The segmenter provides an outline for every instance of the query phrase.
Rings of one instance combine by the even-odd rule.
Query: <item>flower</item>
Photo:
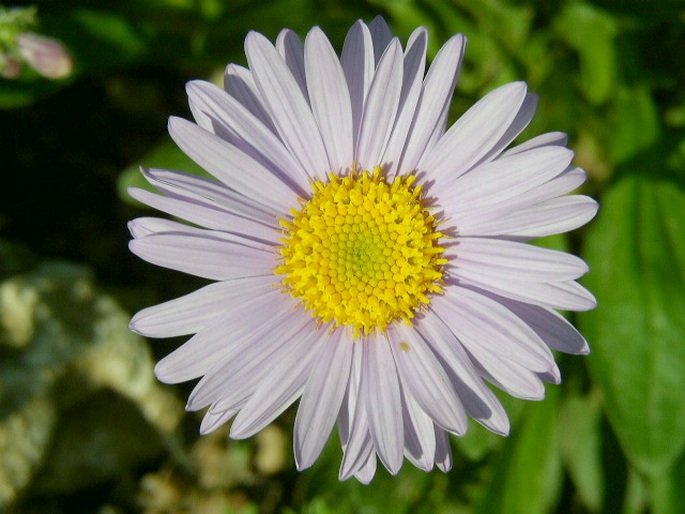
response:
[[[49,79],[61,79],[69,76],[73,70],[73,63],[71,57],[61,42],[52,38],[29,32],[24,32],[19,35],[17,39],[18,51],[22,58],[27,62],[39,73],[43,76]]]
[[[507,149],[533,117],[537,99],[521,81],[505,85],[487,94],[446,131],[447,117],[467,38],[456,34],[441,48],[424,77],[428,31],[418,27],[404,49],[380,16],[367,25],[359,20],[349,31],[339,58],[320,28],[312,28],[303,43],[293,31],[282,30],[274,46],[261,34],[249,32],[244,43],[249,67],[227,66],[224,90],[204,81],[192,81],[186,86],[195,123],[171,117],[168,130],[179,147],[217,180],[160,169],[142,170],[146,178],[162,195],[135,188],[129,193],[143,203],[194,224],[147,217],[131,221],[131,251],[149,262],[216,281],[190,294],[141,311],[130,321],[132,330],[152,338],[195,334],[156,366],[157,378],[172,384],[199,378],[186,407],[192,412],[209,406],[200,428],[204,434],[234,418],[229,436],[244,439],[261,430],[301,396],[294,425],[294,455],[299,470],[315,462],[337,421],[343,452],[339,479],[372,480],[378,460],[393,474],[398,472],[405,457],[420,469],[451,469],[448,433],[465,434],[468,415],[497,434],[508,434],[509,420],[488,382],[519,398],[543,399],[545,382],[561,382],[551,350],[580,354],[589,352],[586,341],[555,309],[583,311],[595,307],[594,297],[575,281],[589,270],[576,256],[527,244],[533,238],[566,232],[587,223],[596,213],[596,201],[581,195],[565,196],[584,182],[585,172],[571,164],[573,156],[562,133],[548,133]]]

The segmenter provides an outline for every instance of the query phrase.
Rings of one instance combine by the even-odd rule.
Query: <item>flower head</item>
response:
[[[195,334],[155,367],[159,380],[172,383],[201,378],[188,400],[188,410],[208,409],[200,428],[204,434],[233,419],[230,436],[243,439],[258,432],[301,396],[294,427],[294,453],[299,470],[313,465],[337,421],[344,454],[339,477],[371,481],[379,459],[394,474],[406,458],[423,470],[451,468],[448,433],[465,434],[468,415],[497,434],[509,433],[508,417],[487,382],[519,398],[543,399],[545,382],[559,383],[560,375],[550,349],[579,354],[589,352],[584,338],[554,309],[585,310],[596,306],[593,296],[574,281],[589,270],[583,261],[572,255],[526,244],[528,240],[577,228],[593,218],[598,205],[587,196],[565,196],[585,181],[584,171],[572,165],[564,134],[548,133],[507,149],[532,119],[537,100],[520,81],[493,90],[446,130],[448,111],[467,39],[457,34],[443,46],[424,75],[428,32],[417,28],[403,49],[381,17],[368,24],[356,22],[347,34],[340,58],[320,29],[314,27],[303,42],[291,30],[282,31],[274,46],[260,33],[249,33],[245,45],[249,68],[227,66],[224,89],[196,80],[187,88],[195,123],[171,117],[168,130],[180,148],[215,177],[215,181],[159,168],[142,171],[162,195],[132,188],[131,195],[152,207],[189,221],[193,226],[158,218],[132,220],[130,250],[149,262],[216,281],[191,294],[139,312],[130,323],[133,330],[153,338]]]

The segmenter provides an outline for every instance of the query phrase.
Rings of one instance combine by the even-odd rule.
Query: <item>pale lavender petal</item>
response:
[[[236,415],[238,408],[231,410],[227,410],[218,412],[214,411],[210,408],[203,418],[200,427],[200,434],[203,435],[209,434],[229,421],[232,417]]]
[[[504,297],[552,309],[578,311],[584,311],[596,308],[597,302],[593,295],[578,283],[573,281],[569,281],[549,283],[522,282],[515,280],[493,279],[486,274],[477,273],[472,270],[454,269],[453,274],[461,283],[474,286],[480,289],[491,292]]]
[[[473,358],[476,365],[483,377],[507,393],[515,397],[528,400],[542,400],[545,396],[544,385],[536,374],[528,369],[510,360],[502,358],[497,354],[487,350],[483,347],[476,345],[472,345],[468,349]]]
[[[425,314],[423,319],[417,325],[417,329],[443,362],[445,369],[450,373],[450,379],[462,402],[467,413],[472,417],[489,429],[498,434],[505,435],[509,433],[510,425],[506,412],[498,399],[482,380],[480,376],[476,371],[470,358],[456,337],[446,324],[459,323],[457,319],[442,320],[431,307]]]
[[[555,311],[538,306],[503,298],[497,299],[504,304],[534,330],[550,348],[570,354],[588,354],[590,350],[586,340],[571,323]]]
[[[438,427],[435,427],[436,446],[435,461],[436,465],[442,472],[446,473],[451,470],[453,463],[452,451],[449,442],[448,434],[443,430]]]
[[[273,325],[265,323],[220,356],[195,387],[189,397],[186,408],[190,411],[197,411],[215,402],[221,402],[221,408],[230,408],[248,398],[270,373],[271,369],[283,361],[294,344],[292,340],[304,337],[303,331],[314,329],[314,323],[305,317],[284,318],[275,331]]]
[[[184,296],[141,310],[132,319],[129,326],[135,332],[148,337],[164,338],[197,333],[214,323],[216,319],[252,295],[258,296],[273,290],[275,282],[273,274],[259,277],[252,277],[213,283]]]
[[[495,239],[471,237],[460,237],[454,246],[448,246],[444,254],[445,258],[450,259],[459,270],[472,270],[476,273],[490,276],[494,281],[499,278],[513,280],[540,282],[556,282],[576,279],[588,272],[589,268],[582,259],[564,252],[517,242]]]
[[[245,50],[249,65],[256,83],[282,140],[295,158],[299,161],[303,169],[307,170],[310,178],[324,176],[329,170],[329,165],[322,139],[310,108],[301,90],[285,62],[270,42],[263,35],[251,31],[245,39]]]
[[[345,76],[339,60],[333,48],[323,32],[316,26],[308,34],[305,43],[305,65],[307,81],[310,94],[310,101],[328,156],[331,171],[338,173],[349,169],[353,163],[352,113],[350,97]]]
[[[273,132],[239,102],[223,90],[209,82],[197,80],[189,82],[186,86],[190,104],[210,118],[212,126],[211,131],[251,157],[273,173],[299,195],[303,195],[308,188],[308,175]]]
[[[372,170],[376,166],[381,164],[381,158],[391,134],[397,112],[402,81],[403,65],[401,48],[398,41],[394,40],[387,48],[380,62],[367,96],[360,126],[360,132],[355,151],[356,160],[361,170]]]
[[[505,157],[533,149],[545,146],[567,146],[568,139],[566,134],[562,132],[550,132],[535,137],[507,150],[501,154],[501,157]]]
[[[305,67],[304,46],[299,36],[293,31],[289,29],[283,29],[277,37],[276,44],[276,49],[285,62],[296,81],[305,99],[308,98],[307,82],[305,72]]]
[[[509,201],[549,181],[567,169],[573,157],[573,152],[563,147],[545,147],[500,159],[481,165],[456,179],[440,187],[440,200],[446,215],[459,222],[461,216],[479,206],[483,199],[493,205],[505,205]]]
[[[463,407],[444,369],[431,350],[414,330],[402,325],[397,325],[393,330],[388,332],[390,345],[399,373],[402,386],[417,403],[422,410],[439,426],[448,431],[462,436],[467,431],[467,418]]]
[[[179,118],[172,117],[169,121],[169,133],[176,143],[189,157],[219,180],[236,191],[265,205],[274,207],[280,212],[287,212],[295,203],[296,196],[288,186],[267,169],[242,151],[213,134],[190,122]]]
[[[364,464],[354,476],[360,483],[365,484],[369,484],[373,478],[375,474],[377,467],[377,461],[375,452],[370,452],[369,456]]]
[[[140,258],[159,266],[214,280],[226,280],[267,274],[275,265],[275,253],[262,249],[256,249],[257,242],[250,242],[252,246],[235,242],[190,234],[161,233],[147,236],[141,239],[135,239],[129,242],[129,249]]]
[[[129,188],[128,192],[131,197],[149,206],[171,215],[181,218],[194,224],[215,230],[219,230],[237,235],[243,238],[259,240],[268,244],[278,244],[280,235],[276,228],[218,209],[197,204],[184,200],[154,194],[146,190],[135,188]]]
[[[382,16],[378,15],[369,23],[369,29],[373,43],[375,62],[377,66],[384,52],[392,39],[392,33],[386,21]]]
[[[224,89],[247,109],[275,134],[277,131],[270,116],[264,106],[250,70],[235,64],[229,64],[226,68],[224,78]]]
[[[436,445],[434,424],[431,419],[419,406],[410,394],[409,395],[403,387],[403,398],[405,449],[404,454],[413,465],[425,471],[429,471],[433,468],[434,464]]]
[[[386,175],[390,179],[399,169],[400,161],[415,114],[422,88],[427,48],[427,32],[425,28],[419,28],[413,32],[409,39],[404,56],[404,68],[402,88],[400,95],[397,118],[393,130],[381,161]]]
[[[527,90],[525,83],[515,82],[500,87],[489,93],[468,110],[444,135],[425,156],[418,165],[420,170],[426,170],[437,183],[447,184],[468,171],[488,153],[505,133],[515,119],[526,96]]]
[[[277,219],[281,213],[272,207],[257,202],[228,188],[221,182],[180,172],[153,168],[149,169],[141,169],[143,175],[150,184],[169,197],[190,201],[196,204],[223,210],[247,219],[258,221],[268,226],[279,228]]]
[[[410,133],[401,159],[400,172],[407,173],[414,171],[418,166],[423,156],[429,156],[432,152],[428,152],[443,133],[445,121],[447,117],[451,100],[460,71],[466,45],[468,39],[462,34],[458,34],[449,39],[438,52],[426,76],[412,128]],[[433,168],[425,168],[432,172]]]
[[[369,423],[369,430],[378,455],[385,466],[392,474],[396,474],[401,467],[403,459],[404,439],[399,379],[398,373],[388,341],[381,337],[371,337],[363,342],[364,348],[362,376],[359,401],[365,405]]]
[[[437,314],[448,323],[450,329],[470,352],[474,346],[479,346],[532,370],[542,372],[549,370],[555,363],[551,352],[537,334],[519,318],[500,303],[475,291],[461,287],[451,286],[445,288],[445,294],[432,307]]]
[[[158,362],[155,368],[155,374],[160,381],[167,383],[178,383],[202,376],[227,352],[231,352],[256,331],[267,325],[275,331],[281,321],[292,315],[293,302],[277,290],[265,292],[256,289],[247,291],[242,301],[218,318],[214,324],[194,336],[173,352]],[[254,316],[254,312],[259,309],[263,309],[271,315],[266,319],[260,316]],[[231,327],[231,331],[227,332],[226,327]]]
[[[341,406],[350,376],[353,342],[344,336],[344,331],[337,329],[330,337],[319,353],[318,359],[308,380],[296,415],[294,431],[294,449],[297,468],[301,470],[310,467],[318,457],[330,434]]]
[[[290,342],[286,353],[279,362],[272,366],[253,394],[241,410],[231,426],[230,436],[235,439],[243,439],[255,434],[269,424],[300,396],[321,346],[328,343],[327,327],[315,328],[315,323],[310,321],[309,333],[304,333]]]
[[[554,198],[534,205],[530,207],[503,214],[495,219],[484,219],[464,220],[457,223],[460,234],[465,235],[494,236],[516,236],[534,238],[567,232],[586,224],[596,215],[598,208],[597,202],[592,198],[581,195],[573,195],[573,196]]]
[[[366,97],[373,78],[375,69],[373,44],[371,35],[367,26],[360,20],[351,27],[345,39],[341,55],[341,64],[345,73],[351,100],[353,124],[353,145],[357,146],[359,133]]]

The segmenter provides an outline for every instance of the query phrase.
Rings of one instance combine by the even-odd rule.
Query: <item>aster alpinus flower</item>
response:
[[[537,99],[521,81],[492,90],[446,131],[449,108],[467,40],[458,34],[445,43],[425,74],[427,30],[418,27],[403,48],[380,16],[368,24],[356,22],[347,35],[339,58],[321,29],[314,27],[303,42],[293,31],[282,30],[275,44],[251,31],[244,42],[249,67],[227,66],[224,90],[204,81],[189,82],[187,89],[194,122],[171,117],[168,130],[178,146],[216,180],[160,169],[142,170],[146,178],[162,195],[132,188],[131,195],[144,203],[193,224],[149,217],[132,220],[130,250],[148,262],[215,281],[195,292],[139,312],[130,324],[137,333],[156,338],[195,334],[156,365],[156,376],[163,382],[176,383],[200,378],[187,403],[190,412],[209,407],[200,428],[204,434],[233,419],[229,436],[240,439],[254,435],[300,398],[294,429],[294,453],[298,470],[313,465],[336,424],[344,452],[339,477],[371,481],[378,459],[394,475],[406,458],[418,468],[449,470],[452,464],[448,433],[464,435],[469,416],[496,433],[506,435],[510,428],[506,413],[488,383],[518,398],[542,400],[545,382],[559,383],[560,375],[551,350],[580,354],[589,352],[585,339],[555,310],[586,310],[595,307],[594,297],[575,281],[589,270],[581,258],[526,243],[531,239],[572,230],[588,222],[596,214],[596,201],[581,195],[566,196],[585,181],[585,172],[571,164],[573,156],[562,133],[548,133],[507,149],[533,118]]]

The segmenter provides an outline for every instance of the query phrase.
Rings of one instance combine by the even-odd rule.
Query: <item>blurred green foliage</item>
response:
[[[0,199],[0,231],[23,247],[0,246],[0,274],[3,279],[28,271],[33,264],[18,265],[28,247],[43,257],[68,258],[89,265],[99,281],[131,311],[194,288],[186,278],[138,263],[126,253],[125,221],[143,212],[125,193],[126,186],[142,184],[138,165],[199,171],[165,136],[167,115],[189,116],[182,86],[187,79],[220,77],[226,62],[245,63],[241,44],[248,30],[258,30],[273,40],[283,26],[304,35],[314,25],[321,25],[338,49],[351,23],[383,14],[403,41],[418,24],[430,29],[430,58],[453,33],[464,32],[470,39],[453,106],[452,120],[495,85],[523,79],[541,96],[538,114],[523,138],[551,130],[568,131],[577,162],[591,176],[583,191],[600,199],[601,213],[589,227],[548,244],[570,248],[588,260],[592,270],[584,283],[598,296],[599,308],[574,317],[593,349],[589,358],[561,357],[564,384],[548,387],[548,399],[534,404],[503,398],[513,423],[511,436],[505,440],[473,424],[466,437],[454,440],[455,464],[453,472],[424,474],[407,464],[396,478],[381,470],[370,486],[336,481],[340,455],[335,435],[314,468],[298,475],[288,458],[289,444],[269,448],[287,461],[275,471],[259,467],[253,457],[263,450],[261,442],[229,443],[222,439],[196,438],[197,422],[188,415],[183,451],[134,465],[126,474],[51,496],[44,491],[36,498],[30,476],[12,510],[23,512],[84,512],[379,513],[685,513],[685,229],[685,67],[681,64],[685,38],[685,4],[680,0],[346,0],[44,0],[36,4],[39,24],[34,30],[63,41],[73,58],[75,70],[70,78],[51,82],[26,69],[17,79],[0,79],[0,143],[4,183]],[[292,412],[275,426],[290,437]],[[20,351],[0,348],[2,363]],[[155,353],[168,353],[166,345],[154,344]],[[0,424],[10,415],[0,411]]]

